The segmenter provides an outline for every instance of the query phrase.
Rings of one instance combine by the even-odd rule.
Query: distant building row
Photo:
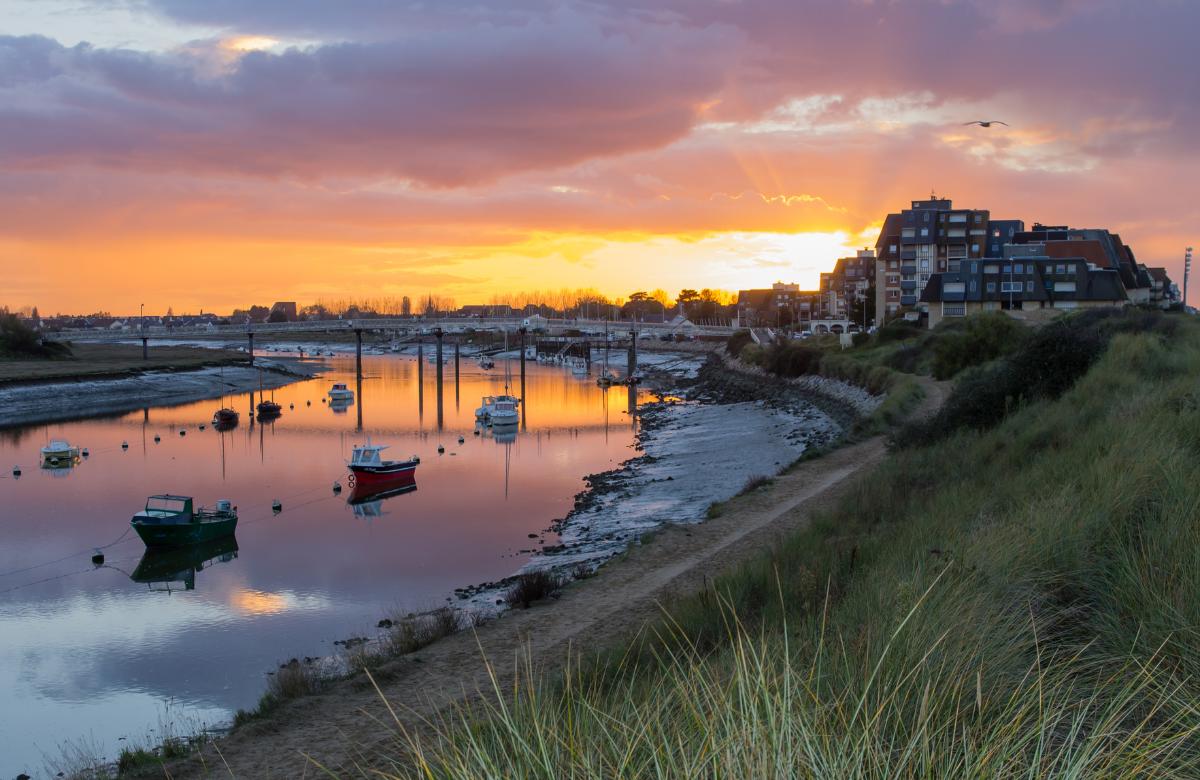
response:
[[[1146,303],[1164,308],[1180,301],[1179,291],[1164,269],[1141,264],[1119,235],[1104,229],[1082,229],[1036,224],[1028,231],[1020,219],[992,219],[988,209],[955,209],[950,199],[912,200],[910,208],[886,216],[874,250],[860,250],[855,257],[839,259],[831,272],[822,274],[818,290],[803,291],[795,284],[776,283],[771,289],[740,290],[737,305],[738,322],[745,327],[791,325],[805,331],[824,324],[835,330],[884,322],[899,317],[927,321],[930,327],[949,317],[962,317],[979,311],[1000,310],[1023,319],[1046,319],[1066,309]]]
[[[981,311],[1000,310],[1022,319],[1047,319],[1064,310],[1090,307],[1144,304],[1166,307],[1179,301],[1178,290],[1163,268],[1151,268],[1138,262],[1132,249],[1116,234],[1104,229],[1082,229],[1036,224],[1028,231],[1021,220],[993,220],[986,209],[955,209],[949,198],[912,201],[911,208],[887,216],[876,244],[875,302],[881,323],[902,315],[910,319],[927,319],[930,328],[948,317],[961,317]]]

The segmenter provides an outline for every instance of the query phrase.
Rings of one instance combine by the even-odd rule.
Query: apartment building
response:
[[[877,323],[882,324],[906,311],[918,315],[927,308],[920,295],[933,274],[958,272],[963,261],[1002,257],[1004,244],[1025,227],[1021,220],[992,220],[987,209],[956,209],[950,199],[932,196],[927,200],[914,200],[909,208],[886,217],[875,246],[876,261],[875,278]]]
[[[837,259],[833,271],[820,274],[821,312],[814,318],[847,319],[862,322],[866,301],[873,295],[876,282],[876,253],[870,249],[862,249],[853,257],[846,257]]]

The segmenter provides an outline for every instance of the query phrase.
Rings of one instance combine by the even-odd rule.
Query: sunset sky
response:
[[[276,300],[439,293],[463,303],[484,302],[494,293],[533,288],[592,287],[617,297],[638,289],[763,286],[780,279],[811,286],[838,256],[872,244],[883,215],[933,191],[999,217],[1118,230],[1145,264],[1166,266],[1179,281],[1184,245],[1198,241],[1200,150],[1199,2],[1193,0],[465,0],[0,0],[0,304],[54,311],[219,311]],[[1013,126],[963,127],[972,119],[1002,119]]]

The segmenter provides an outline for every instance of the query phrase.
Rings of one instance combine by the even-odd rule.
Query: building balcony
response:
[[[906,265],[902,265],[900,270],[903,275],[916,275],[916,266],[911,264]]]
[[[900,251],[900,256],[901,260],[916,260],[916,249],[906,249],[902,248]]]
[[[902,291],[908,292],[912,292],[916,290],[917,284],[917,280],[902,280],[900,283],[900,287]]]
[[[912,306],[917,304],[917,295],[902,295],[900,300],[901,306]]]

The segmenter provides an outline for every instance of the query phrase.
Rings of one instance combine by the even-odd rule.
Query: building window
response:
[[[1030,280],[1026,282],[1026,292],[1032,293],[1034,288],[1034,281]]]
[[[978,224],[982,222],[982,214],[976,213],[974,216],[974,222]]]
[[[996,229],[997,230],[993,230],[993,237],[995,238],[999,238],[1001,234],[1000,230]]]
[[[930,216],[929,212],[924,212],[923,216],[924,222],[928,223],[930,220]]]
[[[974,274],[978,273],[978,263],[976,262],[972,262],[971,265],[971,273]]]
[[[977,283],[975,280],[971,280],[969,284],[969,288],[971,293],[977,292]]]
[[[1018,293],[1022,292],[1023,288],[1022,282],[1001,282],[1001,293]]]
[[[899,298],[899,291],[897,290],[891,289],[887,291],[887,296],[889,300],[894,300]]]
[[[1056,281],[1054,284],[1054,292],[1076,292],[1076,283],[1073,281]]]
[[[1056,274],[1065,274],[1066,272],[1065,266],[1063,264],[1059,264],[1056,268]]]
[[[897,245],[895,244],[890,244],[888,249],[889,253],[896,253],[897,251]]]
[[[980,250],[980,245],[976,243],[971,245],[971,249],[972,253],[976,253],[977,254]]]
[[[996,286],[994,282],[988,282],[986,285],[986,293],[995,293],[996,289]]]
[[[999,274],[999,265],[995,264],[985,264],[983,270],[983,274]],[[974,262],[972,265],[974,271]]]
[[[1023,274],[1023,265],[1019,263],[1015,263],[1013,269],[1014,273],[1019,274]]]
[[[965,292],[965,284],[962,282],[944,282],[942,288],[943,293],[956,294],[961,294]]]
[[[915,228],[902,228],[901,238],[911,238],[915,237]]]
[[[991,247],[991,252],[994,256],[995,255],[999,253],[999,246],[996,244],[992,244]]]
[[[930,234],[928,228],[922,227],[921,230],[921,234],[920,232],[921,237],[926,237]]]

